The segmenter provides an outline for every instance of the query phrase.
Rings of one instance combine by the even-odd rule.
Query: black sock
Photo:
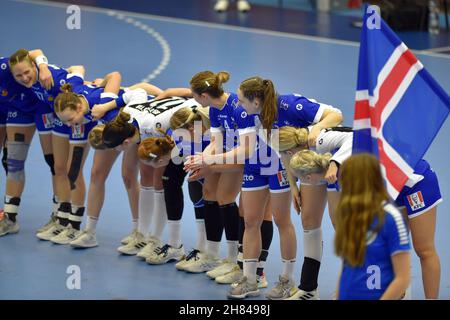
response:
[[[238,241],[239,235],[239,211],[238,207],[235,202],[228,204],[219,206],[219,208],[225,231],[227,241]]]
[[[269,220],[264,220],[261,226],[261,230],[262,250],[259,259],[259,266],[257,269],[257,274],[261,276],[262,274],[263,276],[264,266],[266,261],[269,253],[269,249],[273,238],[273,222]]]
[[[314,259],[305,256],[304,261],[302,268],[301,277],[299,289],[309,292],[315,290],[318,286],[318,276],[320,269],[320,262]]]
[[[243,239],[245,228],[245,222],[244,217],[239,216],[239,227],[238,231],[239,233],[239,237],[238,242],[239,240],[238,247],[238,258],[237,262],[241,270],[243,270]]]
[[[216,242],[220,242],[222,237],[223,229],[224,229],[221,216],[219,210],[219,206],[217,201],[205,201],[204,210],[205,224],[205,228],[207,240]]]
[[[69,221],[73,228],[77,230],[80,230],[81,221],[85,210],[85,207],[75,207],[77,206],[73,207],[76,208],[75,212],[72,211],[72,213],[69,218]]]

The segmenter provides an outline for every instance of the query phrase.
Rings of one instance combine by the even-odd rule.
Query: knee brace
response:
[[[54,177],[55,173],[54,166],[54,158],[53,154],[46,154],[45,156],[44,154],[45,161],[50,168],[51,173]]]
[[[14,140],[15,141],[7,141],[8,154],[6,159],[7,165],[8,179],[19,181],[25,181],[25,176],[24,171],[25,163],[30,145],[24,142],[25,138],[23,134],[16,134]]]
[[[74,146],[73,154],[70,167],[68,174],[68,176],[70,184],[72,190],[76,188],[75,181],[76,181],[81,168],[82,161],[83,157],[84,148],[82,147],[76,146],[75,148]]]
[[[203,183],[200,181],[193,181],[188,183],[188,186],[190,198],[195,208],[204,206],[203,191]]]
[[[5,171],[6,175],[7,175],[8,172],[7,167],[7,150],[6,145],[3,149],[2,160],[1,158],[2,165]]]

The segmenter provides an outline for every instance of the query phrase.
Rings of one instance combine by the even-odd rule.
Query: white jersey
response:
[[[139,126],[141,140],[149,137],[160,137],[164,134],[160,131],[167,132],[170,128],[170,120],[173,114],[178,110],[184,107],[189,107],[200,106],[195,100],[182,97],[174,97],[158,100],[149,97],[147,101],[142,103],[141,102],[135,103],[133,99],[127,100],[128,104],[124,107],[123,111],[131,115],[132,119],[136,120]],[[139,97],[140,100],[143,97]]]
[[[329,160],[342,164],[347,158],[351,156],[352,152],[353,132],[349,131],[348,132],[349,128],[339,127],[333,128],[323,129],[318,136],[316,140],[316,146],[315,151],[320,154],[324,154],[328,152],[332,154],[332,158]]]

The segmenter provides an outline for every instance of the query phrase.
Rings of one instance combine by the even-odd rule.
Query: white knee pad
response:
[[[25,176],[24,171],[25,163],[30,145],[20,141],[7,141],[8,155],[7,159],[8,175],[8,179],[19,181],[25,181]]]
[[[303,236],[304,240],[304,256],[316,260],[320,262],[322,257],[323,247],[322,229],[320,228],[310,230],[304,230]]]

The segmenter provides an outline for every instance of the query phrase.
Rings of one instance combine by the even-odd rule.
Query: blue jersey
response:
[[[286,95],[280,95],[277,100],[278,116],[274,123],[273,128],[279,128],[285,126],[291,126],[300,128],[303,128],[316,123],[320,121],[324,110],[328,106],[317,102],[312,99],[307,99],[307,98],[297,94],[290,94]]]
[[[83,88],[84,81],[82,75],[78,74],[70,74],[64,69],[58,67],[54,65],[49,65],[48,67],[53,77],[54,85],[51,89],[47,91],[38,81],[31,88],[31,89],[37,97],[40,100],[48,104],[53,108],[55,99],[60,92],[61,94],[61,86],[67,83],[71,84],[73,88],[73,92],[79,93]]]
[[[83,85],[80,89],[78,93],[83,95],[86,100],[88,104],[88,112],[84,114],[85,123],[93,121],[91,111],[93,107],[97,104],[101,104],[105,103],[122,96],[125,90],[120,90],[118,95],[108,92],[104,92],[104,87],[98,87],[94,85]],[[103,122],[111,121],[119,112],[119,107],[109,111],[101,118],[99,120]]]
[[[0,59],[0,107],[6,109],[10,105],[23,111],[33,111],[38,102],[30,90],[16,82],[11,72],[9,67],[8,58],[2,57]]]
[[[238,143],[238,134],[237,130],[239,127],[238,122],[247,120],[247,114],[244,108],[238,104],[238,98],[237,94],[230,93],[226,103],[221,109],[210,107],[209,113],[211,126],[210,130],[212,134],[219,132],[223,132],[223,143],[224,149],[228,151],[234,148]]]
[[[339,287],[339,300],[352,300],[361,299],[365,300],[380,299],[381,297],[395,277],[391,257],[399,252],[410,251],[410,245],[408,232],[400,212],[391,204],[384,204],[385,213],[384,222],[377,234],[373,231],[369,231],[366,238],[367,244],[363,267],[353,267],[344,262],[344,266],[342,272]],[[378,224],[373,222],[371,230]]]

